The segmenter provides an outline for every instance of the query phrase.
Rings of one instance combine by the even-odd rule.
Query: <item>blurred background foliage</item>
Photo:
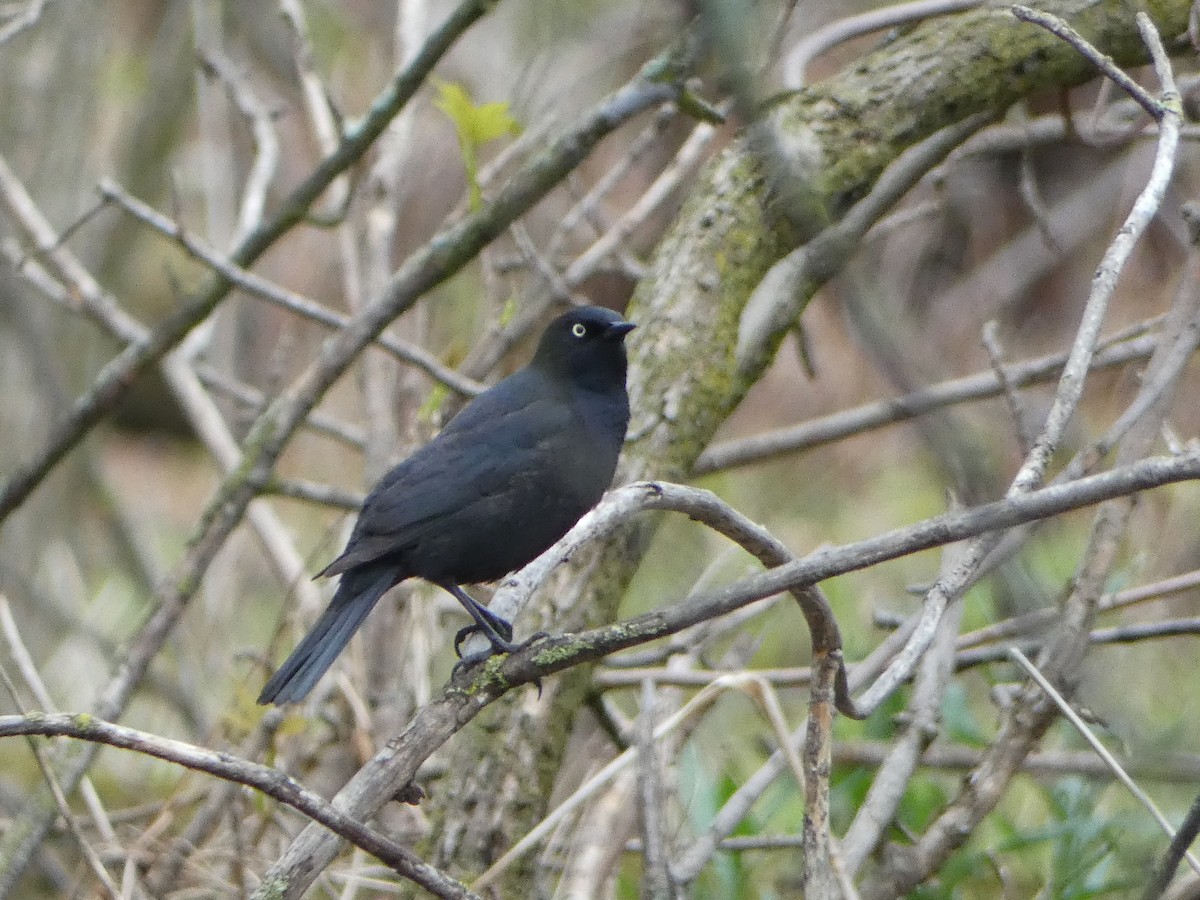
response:
[[[905,201],[912,215],[866,241],[850,276],[831,282],[719,437],[729,441],[990,368],[979,334],[993,320],[1009,361],[1067,348],[1097,260],[1143,183],[1154,145],[1133,124],[1091,140],[1036,141],[956,158]],[[277,3],[47,2],[36,24],[0,46],[0,152],[60,232],[97,204],[97,183],[109,177],[220,249],[228,248],[254,145],[198,48],[217,51],[270,109],[281,149],[273,199],[309,171],[321,155],[306,115],[290,37]],[[161,381],[148,377],[0,530],[0,584],[52,697],[62,710],[86,710],[144,614],[150,586],[171,565],[219,472]],[[950,493],[970,503],[1001,493],[1021,455],[1008,407],[996,398],[698,479],[799,553],[872,535],[943,511]],[[620,0],[512,0],[465,36],[437,70],[477,104],[499,103],[521,130],[479,147],[482,169],[519,141],[536,142],[634,73],[686,20],[689,4]],[[1041,772],[1028,775],[919,898],[1128,896],[1164,843],[1143,812],[1107,779]],[[252,701],[276,649],[295,637],[279,623],[295,599],[245,528],[225,546],[125,723],[212,746],[236,746],[259,716]],[[1149,787],[1173,818],[1195,794],[1197,709],[1194,635],[1097,648],[1087,662],[1080,694],[1112,746],[1148,764],[1193,753]],[[9,471],[41,448],[53,422],[119,347],[86,320],[38,295],[8,261],[0,267],[0,464]],[[694,123],[668,115],[636,159],[628,153],[645,120],[624,127],[522,222],[532,243],[563,268],[639,196],[675,154]],[[451,367],[470,363],[476,342],[529,301],[543,278],[510,233],[395,327]],[[128,312],[152,325],[196,287],[205,270],[169,242],[108,206],[79,224],[68,244]],[[729,695],[693,730],[673,765],[675,829],[700,829],[775,745],[754,705]],[[318,0],[304,3],[316,71],[345,118],[361,114],[394,69],[396,4]],[[415,100],[412,134],[396,164],[398,228],[386,252],[394,266],[467,201],[466,171],[454,128],[429,86]],[[234,296],[214,321],[203,357],[228,378],[272,397],[311,361],[328,330],[246,296]],[[204,797],[206,780],[138,755],[106,750],[91,775],[127,851],[154,856]],[[411,371],[391,402],[398,439],[383,452],[306,431],[290,445],[279,471],[353,492],[437,428],[446,392]],[[1056,602],[1071,580],[1091,515],[1083,511],[1046,524],[1015,561],[967,595],[964,630]],[[1196,196],[1200,158],[1186,142],[1169,199],[1125,273],[1107,331],[1115,334],[1167,309],[1189,244],[1178,207]],[[1114,591],[1200,567],[1200,487],[1187,484],[1147,494],[1139,504]],[[928,551],[826,583],[852,662],[868,653],[937,573],[939,554]],[[624,602],[627,615],[750,571],[750,561],[692,523],[668,518]],[[291,232],[254,271],[344,313],[355,304],[336,231],[310,223]],[[721,852],[694,887],[696,897],[796,897],[801,862],[795,848]],[[755,670],[806,665],[808,639],[794,607],[782,602],[709,648],[710,665],[734,650]],[[942,742],[980,748],[995,734],[995,687],[1016,677],[1006,662],[961,671],[944,706]],[[631,233],[618,259],[579,284],[575,297],[623,309],[641,266],[688,189]],[[343,510],[281,499],[273,503],[313,572],[337,552],[347,524]],[[1136,366],[1094,375],[1064,455],[1088,444],[1125,406],[1137,386]],[[23,885],[21,897],[85,895],[72,843],[58,832]],[[733,836],[799,833],[804,795],[786,777],[772,787]],[[911,783],[896,830],[919,830],[954,791],[958,770],[927,768]],[[209,896],[236,881],[227,846],[216,840],[196,854],[172,896]],[[0,742],[0,822],[19,813],[27,786],[41,777],[24,743]],[[360,438],[373,427],[363,373],[342,380],[320,407]],[[868,787],[871,763],[846,754],[834,770],[835,830],[846,825]],[[1010,129],[1070,106],[1083,118],[1109,95],[1097,85],[1035,99],[1008,117]],[[462,624],[442,599],[419,587],[435,623],[428,682],[439,685],[453,663],[447,636]],[[781,41],[783,56],[806,32],[872,4],[811,1],[800,5]],[[892,738],[901,696],[867,722],[836,724],[845,747],[877,747]],[[560,227],[580,196],[619,164],[628,167],[588,220],[568,231]],[[1175,435],[1193,437],[1200,424],[1194,364],[1169,420]],[[846,43],[814,61],[811,80],[848,65],[887,36],[874,35]],[[348,739],[345,715],[284,725],[316,745]],[[767,1],[749,4],[751,46],[768,49],[782,8]],[[362,239],[374,205],[364,164],[345,218]],[[1195,591],[1120,615],[1123,623],[1188,613],[1198,598]],[[371,624],[370,646],[390,647],[414,619],[394,609]],[[334,787],[383,727],[327,771],[298,769],[319,790]],[[640,858],[630,852],[603,895],[637,896]],[[220,406],[237,434],[262,406],[223,397]],[[1027,424],[1038,422],[1053,389],[1023,390]],[[495,378],[526,358],[527,340],[475,377]],[[806,689],[780,688],[790,723],[804,717]],[[1081,750],[1073,731],[1055,726],[1043,749]],[[635,714],[636,689],[612,688],[616,708]],[[345,662],[356,681],[371,664],[363,650]],[[265,845],[247,850],[251,872],[272,855]],[[715,66],[701,79],[701,94],[719,94]],[[766,70],[767,91],[786,87],[777,65]],[[264,803],[249,794],[238,802],[245,817]],[[714,151],[736,133],[736,121],[719,131]],[[0,241],[16,240],[0,216]],[[428,3],[435,21],[450,5]]]

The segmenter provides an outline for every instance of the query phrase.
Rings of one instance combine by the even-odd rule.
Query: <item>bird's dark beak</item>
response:
[[[607,326],[603,334],[604,338],[610,340],[618,340],[622,339],[630,332],[637,327],[635,323],[627,322],[616,322]]]

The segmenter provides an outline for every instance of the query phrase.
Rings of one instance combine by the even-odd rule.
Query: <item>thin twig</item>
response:
[[[1114,777],[1112,770],[1091,751],[1033,751],[1021,763],[1021,772],[1042,776],[1077,775],[1106,782]],[[1194,784],[1200,776],[1200,754],[1177,754],[1129,760],[1129,769],[1140,778],[1170,783]],[[982,761],[985,750],[976,747],[939,741],[922,752],[921,766],[951,771],[972,770]],[[833,754],[835,763],[848,766],[876,766],[882,764],[891,750],[891,743],[883,741],[851,741],[835,743]]]
[[[144,325],[126,312],[67,248],[61,244],[61,239],[5,160],[0,156],[0,207],[16,227],[24,242],[29,245],[33,256],[47,267],[51,276],[60,283],[71,287],[66,296],[72,308],[82,312],[123,343],[129,344],[145,339],[148,332]],[[26,260],[14,261],[17,269],[24,274]]]
[[[662,207],[682,182],[702,161],[717,132],[715,127],[708,123],[698,123],[667,166],[647,189],[641,193],[637,201],[614,222],[611,227],[569,265],[563,275],[563,281],[574,288],[599,269],[601,263],[612,256],[627,240],[630,235]]]
[[[1009,368],[1004,362],[1004,354],[998,338],[998,325],[994,319],[990,319],[983,326],[981,338],[997,381],[1007,404],[1022,455],[1028,453],[1032,442],[1025,425],[1026,421],[1025,408],[1017,389],[1010,376]]]
[[[673,123],[678,113],[673,104],[663,106],[644,129],[629,144],[628,148],[618,161],[605,172],[559,221],[547,244],[546,255],[550,258],[556,258],[564,242],[578,226],[581,221],[595,220],[596,212],[604,199],[647,152],[658,147],[662,140],[664,131]]]
[[[1096,350],[1100,329],[1118,278],[1136,243],[1159,208],[1174,166],[1180,117],[1176,111],[1162,118],[1159,143],[1150,176],[1129,214],[1106,251],[1094,277],[1079,329],[1061,376],[1053,405],[1026,461],[1013,480],[1009,493],[1024,491],[1041,482],[1048,464],[1077,405]],[[1164,87],[1164,105],[1170,92]],[[1178,108],[1177,95],[1172,103]]]
[[[986,0],[912,0],[912,2],[900,3],[841,18],[808,34],[789,51],[784,61],[783,83],[790,89],[798,89],[805,85],[807,68],[814,59],[840,44],[861,36],[934,17],[959,12],[982,5]]]
[[[1050,219],[1049,209],[1038,186],[1037,173],[1032,152],[1027,148],[1020,153],[1020,175],[1018,183],[1019,194],[1026,206],[1048,249],[1056,256],[1060,257],[1066,252],[1055,236]]]
[[[1101,52],[1061,18],[1048,13],[1021,5],[1015,5],[1010,8],[1018,19],[1040,26],[1070,45],[1136,101],[1156,120],[1161,120],[1164,112],[1162,103],[1138,84],[1112,61],[1109,56]]]
[[[119,900],[123,895],[104,866],[99,854],[84,835],[79,822],[72,813],[65,794],[42,747],[30,734],[26,742],[52,794],[58,809],[89,867],[107,894],[114,900]],[[6,595],[0,594],[0,619],[7,642],[14,658],[24,671],[33,670],[33,662],[21,639],[11,615]],[[3,682],[15,707],[24,715],[25,707],[20,695],[4,667],[0,664],[0,678]],[[45,692],[39,676],[31,679],[35,694]],[[107,833],[113,832],[109,824]]]
[[[183,303],[144,339],[133,343],[109,362],[64,418],[57,423],[49,440],[33,460],[14,470],[0,487],[0,522],[7,519],[41,483],[44,478],[115,405],[138,374],[162,357],[212,312],[227,295],[233,283],[218,275],[195,297]],[[325,188],[363,156],[386,126],[423,83],[430,70],[465,31],[492,8],[495,0],[464,0],[431,37],[411,65],[397,75],[376,100],[364,118],[345,129],[336,150],[321,161],[310,175],[285,198],[275,215],[245,238],[230,254],[232,264],[246,269],[284,234],[301,221]]]
[[[279,166],[280,154],[279,140],[274,127],[276,112],[259,98],[246,79],[224,56],[211,50],[200,54],[203,65],[225,85],[228,95],[239,112],[248,122],[255,147],[254,161],[245,182],[232,243],[236,245],[262,224],[268,191]]]
[[[670,874],[664,839],[662,774],[659,755],[655,747],[655,730],[654,723],[657,704],[654,682],[648,679],[642,683],[640,716],[638,722],[638,765],[639,809],[641,825],[644,862],[643,895],[648,900],[668,900],[672,895]]]
[[[419,859],[413,852],[371,829],[278,770],[238,757],[104,721],[89,715],[31,713],[27,715],[0,716],[0,737],[23,735],[61,736],[137,752],[255,789],[296,810],[385,862],[399,874],[442,898],[475,898],[465,887]]]
[[[1063,715],[1067,718],[1093,750],[1134,798],[1146,808],[1168,836],[1172,838],[1176,835],[1174,828],[1152,800],[1131,778],[1120,763],[1107,749],[1063,696],[1032,662],[1016,647],[1009,649],[1009,657],[1021,666],[1026,672],[1053,701]],[[1200,875],[1200,860],[1188,852],[1185,856],[1194,871]]]
[[[750,378],[766,365],[776,336],[791,327],[819,285],[835,272],[848,260],[872,225],[956,147],[995,118],[991,113],[977,113],[942,129],[902,153],[879,177],[868,195],[852,207],[840,221],[826,228],[815,237],[774,264],[747,300],[742,313],[735,356],[739,377]]]
[[[901,422],[952,405],[1001,396],[1004,388],[993,369],[931,385],[903,396],[869,403],[792,426],[748,437],[712,444],[698,459],[693,470],[697,475],[720,471],[822,446],[871,429]],[[1056,354],[1005,366],[1008,381],[1016,389],[1051,381],[1060,376],[1067,354]],[[1097,354],[1093,369],[1112,368],[1148,359],[1156,344],[1155,337],[1141,337],[1119,343]]]
[[[1040,432],[1005,495],[1009,500],[1027,494],[1044,479],[1045,471],[1077,407],[1098,343],[1100,330],[1118,278],[1137,241],[1159,208],[1173,169],[1178,139],[1179,101],[1169,69],[1163,77],[1163,108],[1168,111],[1162,120],[1155,161],[1146,184],[1122,226],[1107,249],[1092,285],[1072,347],[1058,384],[1053,403]],[[928,592],[917,624],[905,645],[871,687],[855,702],[860,712],[869,712],[910,675],[913,666],[932,640],[942,611],[972,583],[988,556],[1001,539],[1001,534],[981,535],[965,551],[959,565],[950,573],[939,578]]]
[[[1029,489],[1043,480],[1050,455],[1057,447],[1082,392],[1102,320],[1122,268],[1138,238],[1157,211],[1173,171],[1181,112],[1170,67],[1149,19],[1139,14],[1138,25],[1150,49],[1162,87],[1160,136],[1151,173],[1124,224],[1107,249],[1095,277],[1071,354],[1045,425],[1008,491],[1007,497],[1028,496]],[[1016,771],[1017,764],[1053,720],[1053,707],[1038,693],[1026,689],[1006,712],[999,734],[985,758],[958,796],[915,842],[900,850],[875,874],[865,896],[877,898],[900,895],[918,883],[961,844],[962,837],[993,808]],[[1095,516],[1089,540],[1062,607],[1060,622],[1039,658],[1041,666],[1064,684],[1073,681],[1087,648],[1086,633],[1095,616],[1102,588],[1116,562],[1120,538],[1128,523],[1132,505],[1128,499],[1103,504]],[[1118,457],[1119,468],[1147,453],[1155,440],[1170,391],[1154,386],[1159,399],[1147,408],[1122,444]],[[1171,347],[1164,344],[1152,356],[1151,369],[1161,366]],[[965,579],[952,587],[960,592],[975,574],[964,571]],[[971,543],[979,548],[997,541],[982,539]],[[1178,298],[1173,313],[1187,305]]]
[[[476,673],[460,675],[445,692],[420,709],[401,734],[396,736],[368,762],[339,794],[336,801],[347,814],[370,818],[387,797],[414,778],[418,765],[483,708],[515,686],[607,654],[665,636],[775,594],[922,549],[962,540],[979,533],[1009,527],[1031,517],[1044,517],[1178,480],[1200,478],[1200,451],[1178,457],[1151,458],[1098,475],[955,513],[843,547],[826,549],[743,580],[724,588],[660,607],[650,613],[608,627],[543,639],[516,653],[489,661]],[[661,489],[655,484],[638,484],[612,492],[593,513],[588,528],[605,521],[604,505],[627,504],[632,508],[652,509]],[[298,837],[276,868],[288,872],[300,860],[320,869],[333,848],[313,832]],[[772,754],[778,765],[745,783],[746,796],[762,790],[785,766],[782,754]],[[562,546],[549,550],[542,560],[564,557],[563,546],[577,538],[569,533]],[[301,881],[288,880],[291,889],[299,889]],[[734,819],[733,808],[721,823]],[[713,846],[724,833],[714,835]],[[598,529],[595,539],[607,532]]]
[[[193,366],[202,383],[214,391],[224,395],[249,410],[259,412],[269,404],[270,398],[262,390],[233,378],[223,370],[201,361],[195,361]],[[309,430],[326,436],[358,451],[364,448],[366,439],[361,428],[315,409],[305,423]]]
[[[918,668],[904,723],[887,759],[880,767],[843,838],[843,858],[849,874],[853,876],[878,846],[895,816],[923,751],[937,736],[941,707],[954,670],[956,638],[962,615],[962,604],[953,604],[940,619],[935,637]],[[967,548],[952,547],[943,552],[942,573],[950,573],[959,562],[958,556]]]
[[[1192,803],[1179,828],[1170,843],[1153,877],[1147,885],[1141,900],[1162,900],[1173,877],[1180,861],[1200,831],[1200,795]]]
[[[351,319],[311,299],[239,267],[230,259],[222,256],[177,221],[163,215],[130,194],[112,180],[104,179],[99,186],[101,196],[116,203],[133,217],[175,242],[190,255],[245,292],[317,323],[336,329],[346,329],[351,323]],[[387,334],[380,334],[375,340],[378,345],[401,361],[419,368],[431,377],[462,396],[472,397],[482,392],[485,386],[444,366],[433,354],[423,348],[397,339]]]
[[[328,155],[335,151],[342,137],[338,122],[325,87],[317,73],[304,10],[299,0],[278,0],[285,24],[291,29],[292,53],[301,87],[304,104],[318,146],[323,154]],[[349,175],[342,175],[333,181],[327,191],[327,209],[340,211],[347,203],[350,191]],[[318,218],[326,217],[318,213]]]
[[[50,0],[29,0],[23,11],[10,19],[0,30],[0,46],[6,44],[22,32],[35,26],[42,16],[44,11]]]
[[[345,490],[334,486],[301,479],[275,478],[264,487],[264,494],[268,494],[300,500],[349,512],[357,512],[361,510],[365,497],[364,493]]]
[[[1161,599],[1200,588],[1200,570],[1193,571],[1102,597],[1098,605],[1098,611],[1103,612]],[[986,626],[961,636],[958,647],[962,649],[993,641],[1005,640],[1014,636],[1042,631],[1058,616],[1058,610],[1053,608],[1041,609]]]

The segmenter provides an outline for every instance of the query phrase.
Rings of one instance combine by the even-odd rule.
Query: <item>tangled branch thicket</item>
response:
[[[1198,584],[1196,350],[1200,337],[1200,219],[1194,207],[1190,4],[1044,3],[1035,8],[923,0],[847,16],[841,4],[694,4],[677,8],[615,3],[548,20],[540,3],[405,0],[392,8],[192,2],[155,8],[24,2],[0,11],[0,340],[6,385],[0,529],[0,897],[96,892],[115,897],[359,895],[744,897],[1049,896],[1190,889],[1200,868],[1167,833],[1200,791],[1188,678]],[[363,488],[528,352],[529,337],[560,307],[582,301],[620,308],[640,326],[630,342],[632,420],[615,489],[556,547],[496,588],[490,606],[538,641],[452,675],[455,606],[422,586],[401,585],[302,707],[263,711],[252,702],[265,675],[328,597],[308,576],[334,555]],[[502,139],[465,145],[490,117],[522,126]],[[463,88],[477,106],[448,115],[447,91]],[[1067,726],[1060,703],[1092,712]]]

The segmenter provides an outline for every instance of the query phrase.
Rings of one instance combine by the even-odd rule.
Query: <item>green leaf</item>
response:
[[[514,136],[520,134],[521,126],[509,113],[509,104],[505,102],[493,102],[474,107],[469,121],[471,137],[477,146],[505,136]]]
[[[496,102],[479,105],[474,104],[468,92],[458,83],[434,80],[438,96],[435,104],[454,124],[471,193],[471,208],[476,209],[482,204],[482,198],[478,180],[478,150],[482,145],[506,135],[520,134],[521,126],[509,113],[509,105],[505,102]]]
[[[450,394],[449,388],[439,382],[435,382],[431,388],[427,398],[418,411],[418,419],[423,422],[431,422]]]
[[[435,105],[450,118],[461,133],[470,117],[473,105],[465,89],[458,83],[434,79],[438,95]]]

